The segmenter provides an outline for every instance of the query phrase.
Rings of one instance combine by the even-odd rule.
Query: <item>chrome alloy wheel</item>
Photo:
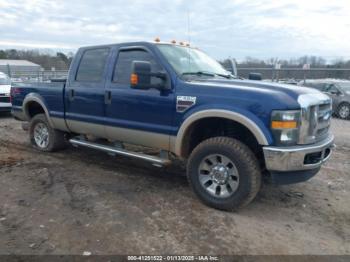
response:
[[[37,146],[41,148],[45,148],[48,146],[49,142],[49,133],[48,129],[46,125],[42,123],[39,123],[35,125],[34,130],[34,139]]]
[[[237,190],[239,185],[239,174],[237,168],[229,158],[223,155],[219,154],[211,155],[204,157],[199,166],[199,180],[201,185],[207,192],[213,196],[220,198],[225,198],[229,197],[234,194]]]
[[[350,113],[350,106],[348,105],[342,105],[339,109],[338,114],[339,112],[339,116],[343,119],[345,119],[349,117]]]

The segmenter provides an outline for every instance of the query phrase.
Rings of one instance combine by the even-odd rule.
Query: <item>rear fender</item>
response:
[[[35,102],[39,104],[43,109],[47,119],[49,123],[53,128],[54,126],[52,120],[50,117],[49,112],[46,105],[45,101],[42,96],[36,93],[30,93],[24,98],[23,103],[23,111],[24,115],[26,118],[26,120],[30,121],[31,117],[29,113],[29,106],[30,102]]]

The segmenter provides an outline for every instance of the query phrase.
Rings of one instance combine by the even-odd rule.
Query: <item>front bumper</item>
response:
[[[10,112],[11,110],[11,104],[7,103],[0,103],[0,112]]]
[[[330,135],[328,138],[316,144],[308,145],[301,145],[290,147],[272,147],[268,146],[263,148],[265,160],[266,169],[271,172],[279,172],[302,171],[311,171],[319,169],[324,162],[328,160],[331,154],[332,149],[334,146],[334,136]]]

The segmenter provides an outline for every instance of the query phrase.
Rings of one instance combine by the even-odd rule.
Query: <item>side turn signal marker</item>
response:
[[[131,74],[130,81],[131,85],[137,85],[138,83],[138,75],[136,74]]]
[[[272,121],[271,127],[274,129],[293,129],[297,128],[297,122],[295,121]]]

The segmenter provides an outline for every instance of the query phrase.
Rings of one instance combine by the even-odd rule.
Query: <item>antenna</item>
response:
[[[190,28],[190,12],[188,7],[187,9],[187,29],[188,41],[189,45],[191,43]]]
[[[190,28],[190,15],[189,6],[187,6],[187,31],[188,39],[188,43],[191,47],[191,43]],[[189,67],[188,71],[191,72],[191,60],[190,49],[189,46],[187,51],[188,53],[188,65]]]

